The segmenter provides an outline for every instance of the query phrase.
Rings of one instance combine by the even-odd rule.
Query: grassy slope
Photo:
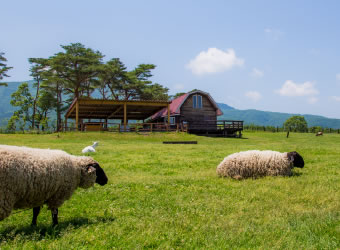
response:
[[[288,140],[283,133],[245,133],[246,139],[230,139],[198,137],[184,134],[160,134],[148,135],[100,133],[67,133],[58,138],[54,135],[0,135],[1,144],[24,145],[45,148],[58,148],[77,155],[84,146],[96,140],[100,141],[99,151],[92,156],[103,166],[109,178],[109,184],[103,187],[97,186],[87,190],[77,190],[73,197],[60,208],[60,225],[55,229],[51,228],[50,212],[44,208],[39,216],[37,229],[29,227],[32,210],[14,214],[0,223],[0,248],[79,248],[83,247],[90,248],[112,247],[121,248],[202,248],[206,249],[227,248],[283,248],[294,249],[317,248],[334,249],[340,247],[340,159],[340,135],[336,134],[317,137],[311,134],[291,134]],[[218,178],[215,173],[216,167],[225,156],[231,153],[249,149],[268,149],[282,151],[296,150],[304,156],[306,164],[305,169],[297,169],[292,177],[270,177],[254,180],[237,181],[228,179]],[[198,140],[198,145],[163,145],[162,140]]]

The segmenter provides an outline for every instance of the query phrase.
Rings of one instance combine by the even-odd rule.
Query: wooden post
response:
[[[79,129],[78,124],[79,126],[79,103],[77,99],[76,106],[76,131],[80,130]]]
[[[170,104],[168,104],[167,107],[168,123],[169,126],[170,124]]]
[[[125,102],[124,104],[124,132],[126,132],[127,120],[127,106]]]
[[[153,132],[153,123],[151,123],[150,132]]]
[[[65,117],[65,130],[64,130],[66,133],[67,129],[67,117]]]

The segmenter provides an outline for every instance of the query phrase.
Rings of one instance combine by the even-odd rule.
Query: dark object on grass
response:
[[[163,144],[196,144],[199,142],[195,141],[163,141]]]
[[[286,137],[287,139],[289,136],[289,132],[288,130]]]

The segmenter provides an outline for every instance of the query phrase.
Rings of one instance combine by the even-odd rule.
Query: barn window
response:
[[[198,108],[202,108],[203,104],[202,101],[202,97],[203,96],[199,95],[197,97],[197,106]]]
[[[193,108],[197,108],[197,95],[193,95]]]
[[[176,120],[175,117],[170,117],[170,124],[175,124]]]
[[[200,95],[193,95],[193,108],[202,108],[203,106],[202,100],[202,96]]]

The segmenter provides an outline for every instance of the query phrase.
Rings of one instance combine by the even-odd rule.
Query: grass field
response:
[[[43,148],[62,149],[72,154],[79,154],[84,146],[90,145],[94,141],[99,141],[98,151],[92,155],[105,170],[109,178],[109,184],[103,187],[97,185],[87,190],[79,189],[59,210],[59,226],[52,229],[50,212],[44,207],[38,219],[38,227],[31,228],[32,210],[16,213],[0,222],[0,249],[26,248],[55,248],[59,249],[86,248],[108,248],[131,249],[153,248],[164,249],[178,248],[185,249],[238,249],[242,248],[287,249],[340,249],[340,134],[327,134],[322,137],[317,137],[313,134],[291,133],[288,140],[283,133],[245,132],[244,139],[198,137],[185,134],[168,133],[147,135],[107,133],[72,133],[60,134],[59,139],[56,134],[44,135],[0,135],[0,144],[21,145]],[[305,169],[294,169],[293,177],[271,177],[238,181],[216,177],[216,166],[226,155],[239,151],[251,149],[274,150],[283,152],[297,150],[305,159]],[[198,145],[166,145],[161,143],[166,140],[198,140]]]

